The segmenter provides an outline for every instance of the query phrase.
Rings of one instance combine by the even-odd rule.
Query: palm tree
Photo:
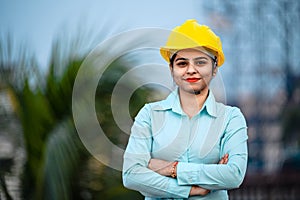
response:
[[[142,199],[141,195],[126,189],[122,186],[121,173],[103,165],[86,151],[79,138],[74,125],[71,106],[73,85],[78,71],[83,61],[84,56],[75,56],[74,51],[66,51],[66,45],[58,42],[54,45],[48,73],[45,75],[40,72],[34,58],[29,56],[23,50],[16,52],[19,56],[15,57],[6,56],[4,52],[8,52],[10,40],[1,40],[0,44],[1,50],[1,78],[6,84],[13,96],[15,110],[22,126],[26,159],[23,170],[21,190],[23,199]],[[98,119],[110,139],[121,146],[125,146],[126,138],[121,140],[119,136],[123,132],[115,125],[110,107],[110,101],[112,89],[122,74],[129,69],[119,63],[123,62],[114,62],[107,70],[100,81],[96,96]],[[135,100],[131,102],[131,115],[134,116],[150,95],[150,89],[145,87],[134,93]],[[2,72],[11,70],[10,77]],[[73,45],[76,41],[70,45],[70,49],[76,49]],[[123,86],[130,88],[130,84]],[[105,77],[115,77],[109,79]]]

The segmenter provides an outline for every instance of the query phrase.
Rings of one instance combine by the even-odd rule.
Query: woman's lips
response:
[[[196,82],[201,79],[199,78],[186,78],[188,79],[184,79],[188,82]]]

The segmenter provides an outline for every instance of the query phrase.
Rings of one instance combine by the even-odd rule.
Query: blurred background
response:
[[[188,19],[195,18],[201,24],[207,24],[221,37],[226,59],[225,64],[220,69],[226,92],[226,104],[239,106],[247,119],[249,139],[249,160],[247,174],[241,188],[230,191],[230,199],[299,199],[300,177],[300,50],[300,2],[296,0],[276,0],[272,1],[250,0],[224,1],[220,0],[200,1],[193,0],[183,1],[161,1],[155,0],[143,2],[137,0],[121,1],[112,0],[108,2],[100,1],[15,1],[0,1],[0,199],[144,199],[139,193],[125,189],[122,185],[121,172],[107,167],[89,154],[78,137],[73,120],[72,111],[72,89],[77,72],[88,53],[98,44],[116,34],[137,28],[152,27],[171,29]],[[134,66],[146,62],[153,62],[168,65],[157,56],[145,58],[133,55],[118,57],[106,70],[99,82],[95,98],[98,121],[108,138],[121,148],[125,148],[128,137],[114,122],[110,105],[112,92],[118,80]],[[130,113],[133,118],[140,108],[147,102],[164,98],[166,94],[157,88],[150,85],[145,85],[135,91],[130,101]],[[133,87],[129,82],[124,88]]]

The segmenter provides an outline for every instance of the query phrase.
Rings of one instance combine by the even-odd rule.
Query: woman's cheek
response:
[[[198,69],[198,73],[202,76],[200,77],[210,77],[212,74],[212,70],[208,68],[204,68],[199,70]]]

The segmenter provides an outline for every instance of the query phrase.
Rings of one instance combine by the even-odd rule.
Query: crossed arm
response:
[[[171,162],[159,159],[152,159],[154,158],[150,159],[148,166],[148,168],[154,171],[163,176],[170,177],[173,175],[176,176],[173,178],[176,178],[177,174],[177,167],[176,162]],[[198,195],[202,196],[206,195],[211,191],[202,187],[197,185],[193,185],[191,188],[189,195],[190,196],[198,196]],[[225,154],[220,160],[218,163],[219,164],[227,164],[229,155],[227,154]]]
[[[242,182],[246,168],[247,160],[247,156],[246,152],[237,153],[236,151],[240,152],[239,147],[243,147],[246,146],[242,143],[232,150],[230,151],[224,151],[229,153],[224,155],[220,160],[218,164],[203,164],[179,162],[174,171],[177,176],[176,179],[171,177],[174,162],[173,162],[151,158],[150,154],[139,152],[125,152],[123,174],[123,182],[125,187],[141,192],[145,196],[157,198],[188,198],[189,196],[206,195],[212,190],[224,190],[238,187]],[[145,143],[139,143],[138,141],[134,141],[134,146],[145,145]]]

